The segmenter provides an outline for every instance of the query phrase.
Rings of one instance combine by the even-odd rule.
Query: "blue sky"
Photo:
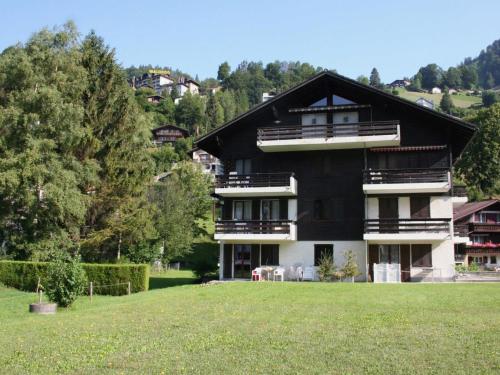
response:
[[[69,1],[5,0],[1,3],[3,16],[0,25],[0,50],[19,41],[24,41],[37,29],[63,24],[68,19],[74,20],[83,34],[93,29],[116,49],[118,59],[124,66],[146,64],[171,66],[203,78],[215,76],[220,63],[227,60],[233,68],[244,59],[267,62],[277,60],[304,61],[327,68],[335,68],[340,73],[354,78],[361,74],[368,75],[374,65],[378,69],[384,82],[415,73],[420,66],[434,62],[445,68],[458,63],[468,56],[475,56],[489,44],[500,37],[500,0],[433,0],[364,1],[346,0],[282,1],[278,0],[226,1],[130,1],[105,0]]]

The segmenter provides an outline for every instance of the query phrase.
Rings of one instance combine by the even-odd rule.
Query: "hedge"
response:
[[[143,264],[91,264],[83,263],[82,265],[86,273],[88,280],[93,282],[94,288],[94,294],[113,295],[121,295],[127,293],[127,283],[131,282],[131,293],[147,291],[149,287],[149,265]],[[0,261],[0,282],[7,286],[26,291],[34,292],[37,285],[39,277],[43,286],[46,275],[48,263],[44,262],[14,261]],[[112,284],[123,284],[117,286]]]

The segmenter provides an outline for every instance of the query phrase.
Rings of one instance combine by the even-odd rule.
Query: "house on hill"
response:
[[[420,98],[416,100],[416,104],[427,108],[434,109],[434,103],[432,100],[428,100],[422,97],[420,97]]]
[[[408,80],[395,80],[388,85],[388,86],[392,88],[404,88],[410,85],[412,83]]]
[[[435,87],[431,89],[430,92],[432,94],[441,94],[442,92],[442,91],[439,87]]]
[[[220,279],[250,279],[253,270],[272,269],[291,280],[302,269],[304,279],[316,279],[318,266],[323,255],[332,255],[337,266],[343,266],[348,250],[354,254],[360,274],[356,279],[380,282],[435,280],[452,280],[455,272],[453,217],[453,165],[476,130],[475,126],[334,73],[326,71],[254,107],[245,113],[196,140],[195,146],[221,160],[224,170],[215,180],[214,193],[219,201],[220,215],[215,224],[215,238],[220,244]]]
[[[483,268],[491,268],[500,267],[500,200],[496,199],[490,199],[477,202],[466,203],[455,208],[454,213],[455,248],[456,262],[467,265],[474,263],[478,264]]]
[[[187,130],[174,125],[168,124],[156,128],[152,130],[153,136],[153,144],[157,146],[161,146],[168,143],[171,144],[175,143],[179,139],[188,137],[189,133]]]
[[[151,96],[147,96],[146,98],[149,103],[155,104],[159,104],[160,102],[163,98],[161,95],[149,95]]]

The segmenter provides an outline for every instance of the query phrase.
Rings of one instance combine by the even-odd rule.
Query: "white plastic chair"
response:
[[[296,274],[295,277],[297,281],[303,281],[304,276],[304,272],[302,266],[297,266],[296,270]]]
[[[279,277],[280,277],[282,282],[284,281],[285,275],[285,268],[281,267],[279,267],[275,269],[273,273],[273,281],[276,281],[276,278]]]
[[[311,266],[307,266],[309,267],[305,267],[303,274],[303,280],[311,280],[311,281],[315,279],[315,268]]]
[[[251,280],[254,281],[261,281],[263,280],[262,269],[263,268],[258,267],[253,270],[252,271],[252,276]]]

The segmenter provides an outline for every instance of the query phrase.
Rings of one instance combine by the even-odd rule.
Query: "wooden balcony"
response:
[[[444,168],[434,168],[430,169],[372,169],[363,171],[364,175],[363,191],[367,194],[382,194],[405,193],[441,193],[448,192],[451,187],[451,179],[449,170]]]
[[[288,220],[229,220],[218,220],[215,224],[215,240],[232,241],[244,242],[253,241],[271,242],[274,241],[292,241],[296,240],[296,225],[294,221]]]
[[[365,220],[364,239],[366,240],[379,241],[377,240],[400,243],[407,241],[425,242],[426,241],[435,241],[451,239],[450,227],[451,219],[447,218],[429,218],[425,219],[371,219]]]
[[[215,185],[215,194],[225,197],[280,196],[293,196],[297,195],[297,182],[293,173],[257,173],[243,175],[233,174],[216,176]]]
[[[259,128],[257,135],[257,146],[262,150],[266,152],[297,151],[317,150],[340,149],[350,149],[371,147],[390,146],[396,146],[400,144],[400,130],[398,121],[379,121],[377,122],[364,122],[348,124],[296,125],[298,126],[283,126]]]
[[[469,226],[466,222],[465,224],[454,224],[453,229],[454,227],[454,243],[465,243],[469,242]]]
[[[500,223],[469,223],[469,228],[470,232],[478,232],[487,233],[494,232],[492,233],[499,232],[500,232]]]

